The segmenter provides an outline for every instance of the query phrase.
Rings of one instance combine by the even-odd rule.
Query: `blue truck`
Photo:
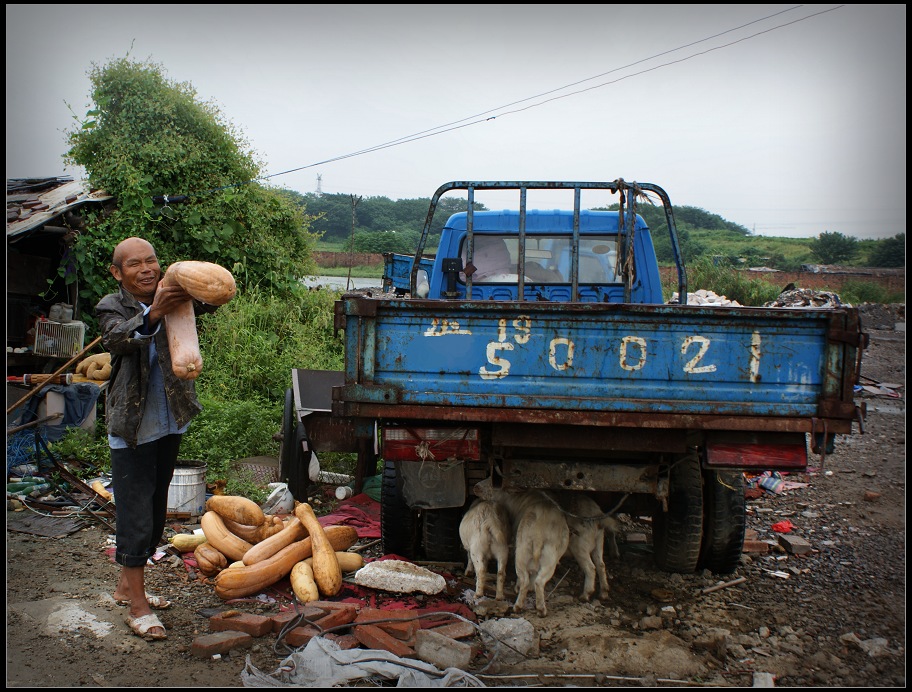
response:
[[[294,369],[285,402],[281,470],[295,497],[306,495],[314,454],[329,451],[357,453],[356,492],[367,477],[381,474],[381,530],[384,551],[413,559],[462,560],[458,526],[477,482],[490,478],[495,487],[516,490],[536,488],[590,493],[605,510],[652,517],[654,561],[665,570],[685,573],[706,568],[721,574],[735,570],[742,552],[745,526],[744,471],[805,471],[810,450],[823,456],[833,449],[835,435],[863,431],[864,410],[852,399],[866,340],[856,308],[808,309],[688,306],[687,282],[669,197],[658,185],[617,180],[609,182],[450,182],[435,191],[415,256],[388,256],[384,284],[394,295],[343,294],[335,305],[335,329],[344,331],[345,372]],[[636,209],[645,200],[662,205],[677,274],[678,302],[665,304],[651,230]],[[439,198],[453,191],[466,194],[466,210],[448,218],[433,257],[424,254]],[[565,190],[573,209],[526,209],[530,190]],[[474,194],[484,189],[516,193],[515,209],[477,211]],[[593,189],[617,198],[617,211],[582,209],[581,194]]]

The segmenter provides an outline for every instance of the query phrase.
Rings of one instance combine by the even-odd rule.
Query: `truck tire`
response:
[[[463,513],[463,506],[454,508],[430,509],[423,511],[422,527],[424,552],[427,559],[433,561],[451,562],[464,561],[466,555],[463,549],[459,535],[459,527]]]
[[[708,569],[717,574],[729,574],[735,570],[739,564],[743,548],[746,520],[743,472],[737,471],[705,471],[704,476],[704,533],[699,567]]]
[[[659,568],[669,572],[692,573],[696,570],[699,561],[703,531],[703,482],[699,459],[695,456],[687,456],[675,462],[671,468],[669,482],[668,512],[664,512],[660,503],[656,505],[653,515],[653,533],[654,559]]]
[[[404,501],[398,484],[398,476],[394,462],[384,460],[381,482],[381,535],[384,554],[396,554],[409,559],[418,558],[418,527],[417,512],[413,511]]]
[[[309,481],[309,459],[305,460],[302,453],[302,443],[306,438],[306,431],[302,423],[297,420],[293,389],[287,388],[285,395],[285,402],[283,416],[282,441],[280,452],[280,479],[287,484],[289,490],[295,499],[306,501],[308,497]]]

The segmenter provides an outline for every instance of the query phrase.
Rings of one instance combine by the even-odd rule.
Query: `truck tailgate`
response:
[[[580,303],[384,300],[347,296],[336,304],[336,327],[345,329],[346,383],[333,391],[333,413],[375,417],[435,417],[454,420],[500,420],[507,409],[511,420],[660,427],[810,431],[812,419],[826,419],[829,432],[849,432],[856,413],[852,398],[861,338],[857,309],[709,308],[696,306]]]

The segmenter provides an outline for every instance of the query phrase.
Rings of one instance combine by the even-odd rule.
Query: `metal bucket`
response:
[[[207,465],[202,461],[178,460],[169,489],[167,507],[168,512],[189,512],[191,516],[200,516],[205,512],[206,494],[205,478]]]

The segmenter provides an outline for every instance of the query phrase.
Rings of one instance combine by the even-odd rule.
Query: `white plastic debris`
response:
[[[446,582],[442,576],[427,569],[406,561],[396,560],[381,560],[367,563],[353,575],[352,580],[357,584],[390,592],[403,593],[421,592],[427,594],[435,594],[445,590]]]
[[[295,652],[281,662],[276,670],[270,674],[258,670],[251,662],[250,656],[246,656],[246,665],[240,675],[243,687],[308,687],[319,688],[348,687],[353,681],[381,678],[398,681],[396,687],[485,687],[484,683],[471,674],[455,668],[448,668],[442,671],[430,663],[414,659],[403,659],[387,651],[363,649],[341,650],[337,644],[322,637],[313,637],[303,649]]]

